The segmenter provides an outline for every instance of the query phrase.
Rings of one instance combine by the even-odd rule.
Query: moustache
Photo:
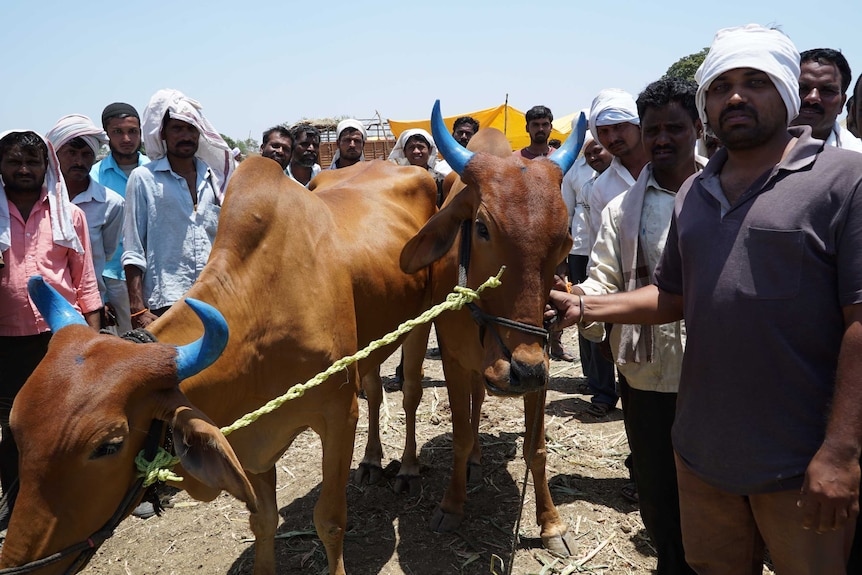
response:
[[[758,115],[755,109],[744,103],[739,103],[741,104],[732,105],[725,108],[721,113],[719,119],[720,122],[724,120],[726,117],[728,115],[735,112],[744,112],[756,119]]]
[[[197,142],[193,141],[181,141],[176,144],[179,146],[193,146],[197,144]]]
[[[800,110],[804,110],[809,109],[817,111],[819,113],[825,113],[825,110],[822,105],[815,103],[803,103],[800,108]]]
[[[653,154],[657,154],[663,152],[669,152],[671,153],[676,152],[676,148],[673,146],[656,146],[651,149]]]

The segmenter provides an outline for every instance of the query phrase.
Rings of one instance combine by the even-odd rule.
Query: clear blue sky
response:
[[[0,130],[25,127],[44,133],[64,114],[83,112],[98,123],[103,106],[114,101],[128,101],[142,112],[151,95],[160,88],[176,88],[202,103],[205,114],[218,130],[235,139],[256,138],[271,125],[307,118],[343,116],[405,120],[428,118],[434,98],[440,98],[446,116],[503,104],[507,93],[511,105],[522,110],[544,103],[559,117],[586,107],[601,88],[619,87],[636,94],[648,83],[660,77],[673,62],[710,44],[717,29],[754,22],[779,26],[802,50],[817,47],[842,49],[857,77],[862,70],[862,24],[857,0],[836,0],[820,6],[772,0],[577,2],[573,0],[530,2],[443,0],[428,2],[343,1],[287,2],[157,0],[138,2],[96,0],[87,2],[1,0],[3,89],[0,93]]]

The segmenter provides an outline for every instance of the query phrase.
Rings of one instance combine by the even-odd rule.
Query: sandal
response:
[[[586,409],[586,413],[590,415],[598,418],[607,416],[610,413],[616,408],[612,405],[604,403],[591,403],[589,407]]]
[[[639,495],[636,483],[630,482],[622,486],[620,490],[620,494],[628,501],[634,503],[639,503]]]
[[[558,350],[552,351],[551,350],[550,357],[555,360],[569,362],[573,362],[577,359],[563,348]]]

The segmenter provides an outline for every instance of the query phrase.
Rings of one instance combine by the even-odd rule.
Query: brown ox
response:
[[[572,244],[560,188],[563,173],[570,167],[583,142],[585,122],[582,117],[576,137],[572,136],[552,162],[544,159],[527,161],[513,156],[508,142],[499,130],[480,130],[470,143],[468,151],[458,145],[443,124],[438,101],[431,119],[436,144],[459,176],[441,209],[405,247],[401,260],[403,269],[409,274],[433,263],[432,280],[435,301],[439,301],[458,282],[459,250],[462,222],[471,222],[470,251],[465,284],[474,288],[506,265],[501,287],[486,292],[478,303],[483,312],[538,328],[543,325],[543,312],[556,267],[566,256]],[[469,466],[480,470],[478,431],[479,416],[486,389],[493,394],[524,397],[526,427],[524,457],[529,463],[535,489],[537,519],[545,547],[567,555],[575,551],[574,541],[552,502],[545,471],[544,403],[549,361],[544,338],[526,330],[491,324],[480,330],[468,310],[446,313],[435,320],[452,413],[454,462],[451,481],[432,520],[432,528],[439,531],[453,531],[463,519]]]
[[[401,249],[435,211],[435,184],[424,171],[375,161],[327,174],[314,194],[284,176],[274,161],[252,158],[243,163],[231,181],[210,260],[188,296],[210,303],[223,313],[231,333],[224,353],[209,367],[177,385],[176,345],[199,339],[203,328],[186,305],[180,303],[149,327],[160,343],[136,344],[73,325],[57,330],[45,359],[19,393],[12,411],[12,428],[21,450],[20,489],[0,559],[0,568],[21,565],[85,540],[108,520],[133,479],[134,460],[153,417],[173,423],[184,481],[176,484],[198,500],[213,500],[224,488],[248,504],[255,541],[255,574],[276,574],[274,540],[278,519],[274,464],[302,430],[310,428],[320,435],[323,448],[323,487],[314,511],[314,523],[327,552],[330,574],[344,574],[342,551],[346,520],[346,488],[353,447],[357,410],[358,371],[355,365],[226,438],[212,425],[225,426],[323,369],[428,307],[427,272],[405,275],[397,265]],[[59,573],[70,566],[70,558],[37,573]],[[393,350],[381,350],[365,364],[372,365]]]

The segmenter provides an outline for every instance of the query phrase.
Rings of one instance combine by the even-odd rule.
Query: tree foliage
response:
[[[672,77],[684,79],[694,82],[695,73],[704,60],[709,49],[707,46],[700,51],[681,58],[676,62],[670,66],[664,76],[666,78]]]

